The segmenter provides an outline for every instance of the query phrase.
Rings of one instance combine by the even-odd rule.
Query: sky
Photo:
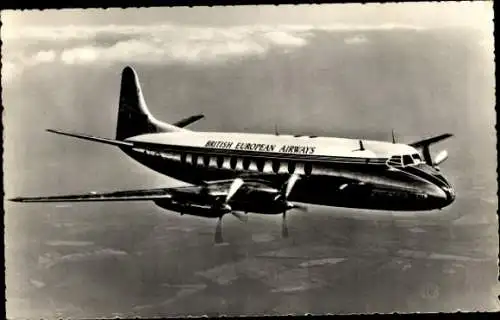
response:
[[[492,20],[492,3],[480,1],[474,2],[463,2],[451,1],[438,3],[434,2],[371,4],[355,4],[287,5],[274,6],[260,5],[213,7],[134,8],[122,9],[87,9],[83,11],[78,9],[31,11],[16,11],[8,10],[2,14],[3,22],[8,26],[16,27],[28,25],[64,26],[69,24],[84,25],[109,24],[110,21],[117,24],[154,24],[168,22],[190,25],[203,25],[220,26],[254,24],[297,24],[328,25],[336,24],[359,25],[378,25],[390,23],[416,25],[423,27],[439,27],[455,25],[480,25],[479,21]]]
[[[2,75],[5,81],[15,78],[25,67],[57,61],[66,64],[104,63],[134,61],[154,63],[182,62],[187,63],[211,63],[243,56],[257,56],[265,54],[272,48],[279,47],[291,50],[305,46],[317,30],[337,31],[370,30],[440,28],[454,26],[470,27],[482,30],[488,38],[492,25],[492,4],[488,2],[443,2],[439,3],[363,4],[260,6],[150,8],[67,10],[2,11],[2,39],[4,43]],[[363,37],[356,37],[345,41],[357,42],[363,41]],[[35,45],[39,51],[32,50]]]
[[[414,140],[446,130],[471,129],[464,137],[477,147],[490,142],[495,131],[474,132],[474,128],[492,129],[493,70],[492,4],[488,2],[438,2],[430,3],[310,5],[288,6],[261,6],[46,10],[2,11],[2,92],[5,109],[4,124],[8,133],[6,145],[18,146],[29,138],[40,144],[34,150],[53,140],[40,133],[46,128],[69,128],[98,135],[113,136],[120,71],[126,65],[132,65],[138,71],[146,98],[153,114],[168,122],[198,113],[205,113],[208,118],[195,125],[204,130],[272,132],[276,126],[289,133],[350,136],[384,139],[393,127],[403,140]],[[28,164],[32,161],[28,153],[22,154],[17,150],[6,154],[6,160]],[[42,148],[41,155],[49,157],[48,151]],[[16,179],[30,179],[19,174]]]

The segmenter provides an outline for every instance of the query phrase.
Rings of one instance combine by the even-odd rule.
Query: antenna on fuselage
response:
[[[275,135],[278,136],[279,135],[278,128],[277,124],[275,123],[274,127],[275,131]]]
[[[353,150],[354,151],[363,151],[365,150],[362,140],[359,140],[359,149]]]
[[[396,142],[395,136],[394,129],[392,129],[392,143],[395,144]]]

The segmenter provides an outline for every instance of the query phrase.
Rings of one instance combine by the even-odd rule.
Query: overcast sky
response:
[[[197,113],[205,113],[208,118],[195,125],[202,130],[272,132],[276,123],[284,132],[384,139],[396,124],[410,140],[423,135],[464,128],[463,121],[470,121],[469,127],[475,132],[480,125],[487,130],[491,121],[493,70],[492,4],[486,2],[309,5],[172,8],[156,8],[2,11],[2,95],[5,107],[4,122],[9,133],[9,145],[15,146],[16,153],[5,158],[19,166],[22,146],[28,140],[55,139],[39,133],[46,128],[68,128],[97,135],[112,136],[115,128],[119,75],[123,67],[130,64],[138,71],[150,109],[160,120],[173,121]],[[484,142],[493,129],[474,140],[474,147]],[[26,151],[26,167],[37,166],[29,161],[36,158]],[[34,144],[42,146],[59,144],[44,140]],[[406,123],[398,123],[403,116]]]
[[[11,11],[2,12],[3,27],[10,29],[28,25],[55,25],[62,26],[70,24],[151,24],[168,22],[185,24],[206,25],[276,24],[308,24],[319,25],[344,24],[358,24],[377,25],[390,23],[415,25],[423,27],[440,27],[450,25],[470,25],[479,26],[492,20],[492,2],[475,1],[477,2],[448,2],[376,4],[334,4],[312,5],[247,6],[209,7],[198,7],[109,9],[105,10],[98,9]]]
[[[26,67],[57,61],[67,64],[127,62],[182,62],[186,63],[213,62],[246,56],[261,56],[271,49],[278,47],[290,50],[302,47],[314,36],[313,30],[342,31],[403,28],[416,30],[458,26],[482,30],[485,47],[492,48],[492,25],[493,11],[491,2],[435,2],[429,3],[306,5],[269,6],[145,8],[115,9],[91,9],[12,11],[3,11],[1,35],[4,43],[2,61],[2,76],[4,86],[24,71]],[[363,41],[364,37],[357,37],[346,41],[356,42]]]

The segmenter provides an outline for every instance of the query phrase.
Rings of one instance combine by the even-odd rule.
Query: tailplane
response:
[[[415,148],[421,149],[425,161],[428,165],[432,166],[436,166],[446,160],[448,156],[447,152],[444,150],[436,156],[436,159],[432,159],[429,148],[430,148],[430,145],[437,143],[441,141],[450,138],[454,134],[446,133],[440,135],[410,143],[409,145]]]
[[[148,109],[145,101],[142,92],[138,77],[133,68],[128,66],[123,69],[122,74],[117,125],[116,140],[123,140],[130,137],[143,134],[154,133],[180,131],[184,131],[188,130],[170,124],[159,121],[152,116]]]

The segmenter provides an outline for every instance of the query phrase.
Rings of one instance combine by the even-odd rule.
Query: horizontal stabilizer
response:
[[[10,201],[17,202],[79,202],[102,201],[129,201],[152,200],[168,199],[172,197],[168,188],[161,188],[159,189],[151,189],[139,190],[121,191],[102,193],[92,192],[84,194],[37,197],[20,197],[9,199]]]
[[[447,133],[445,134],[444,134],[426,139],[425,139],[409,144],[411,146],[417,148],[428,146],[435,143],[439,142],[445,139],[449,138],[453,136],[453,134]]]
[[[54,133],[59,134],[86,140],[102,143],[121,147],[131,147],[134,145],[130,142],[126,142],[112,139],[97,137],[89,135],[73,133],[65,132],[57,130],[49,129],[45,130],[52,133]]]
[[[194,115],[183,119],[173,124],[174,126],[178,127],[183,128],[205,117],[203,114],[198,114],[200,115]]]

